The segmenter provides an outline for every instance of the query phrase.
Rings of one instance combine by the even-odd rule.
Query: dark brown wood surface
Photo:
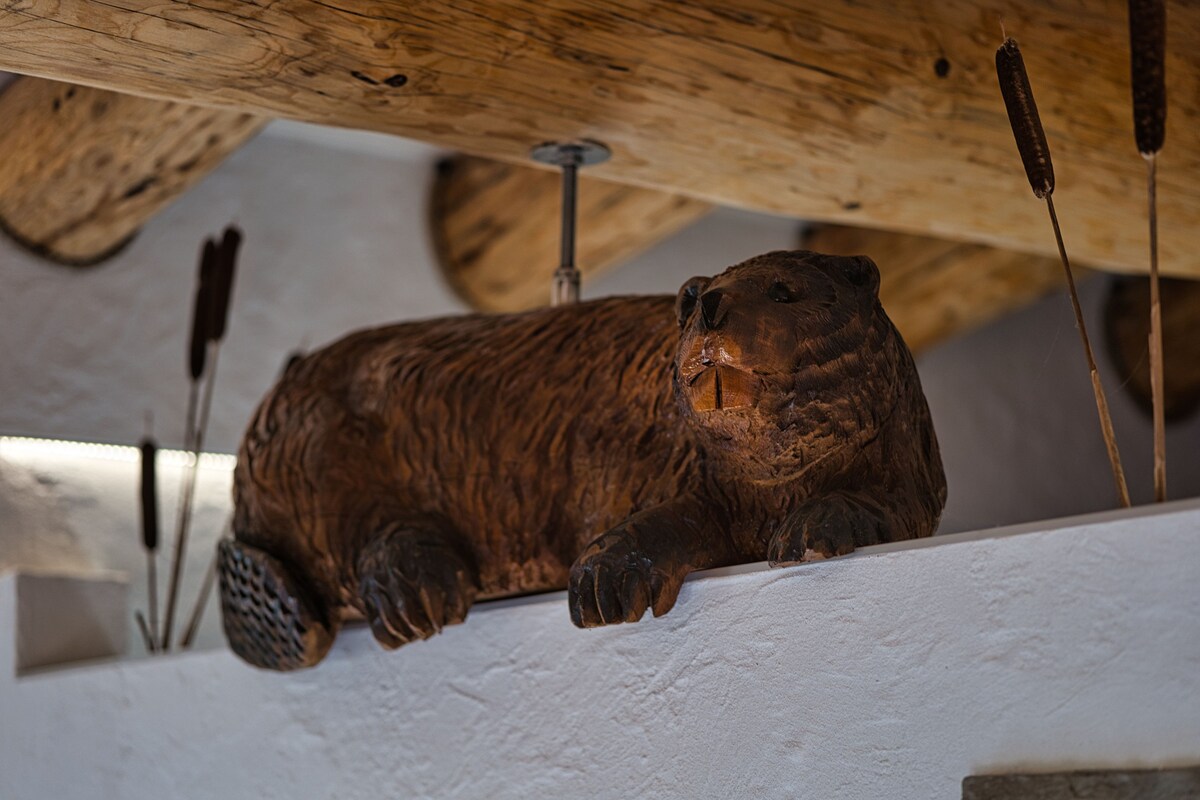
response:
[[[692,570],[764,559],[783,565],[844,554],[859,546],[931,535],[945,501],[945,482],[931,421],[910,354],[877,302],[879,273],[872,261],[796,251],[767,254],[685,286],[677,297],[616,298],[516,315],[475,315],[410,323],[355,333],[291,365],[264,401],[244,437],[235,474],[235,542],[226,546],[221,573],[226,629],[236,652],[258,665],[292,669],[319,661],[344,615],[365,615],[380,642],[390,647],[430,636],[465,617],[473,600],[568,587],[571,618],[582,627],[638,620],[648,608],[661,615],[671,608],[684,577]]]
[[[1038,774],[974,776],[964,779],[962,800],[1200,800],[1200,766],[1159,770],[1085,770],[1070,772]]]

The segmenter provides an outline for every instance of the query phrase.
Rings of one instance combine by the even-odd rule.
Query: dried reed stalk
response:
[[[212,555],[186,627],[180,641],[180,647],[184,650],[190,649],[193,643],[202,619],[216,576],[218,554],[215,547]]]
[[[1154,429],[1154,489],[1156,502],[1166,501],[1165,404],[1160,286],[1159,282],[1156,187],[1156,156],[1164,144],[1166,111],[1165,68],[1165,3],[1161,0],[1129,0],[1131,72],[1135,134],[1138,149],[1147,164],[1150,254],[1151,331],[1148,342]]]
[[[156,653],[156,645],[145,617],[141,611],[135,611],[135,618],[146,648],[149,653]]]
[[[212,287],[208,302],[207,344],[211,355],[211,362],[205,386],[194,444],[197,455],[201,448],[207,428],[216,376],[220,344],[223,339],[227,326],[228,313],[236,271],[236,260],[242,237],[241,233],[237,228],[230,226],[224,232],[221,243],[215,247],[212,271]]]
[[[185,427],[185,449],[192,454],[192,458],[182,477],[176,517],[176,528],[163,630],[158,647],[164,652],[169,650],[175,612],[185,556],[192,501],[194,495],[200,448],[202,443],[196,419],[200,386],[206,370],[213,314],[212,310],[217,259],[216,243],[209,238],[203,246],[194,298],[191,335],[189,342],[189,393]]]
[[[1021,53],[1014,39],[1006,37],[996,54],[996,66],[999,83],[1016,143],[1029,181],[1035,196],[1046,201],[1065,275],[1070,298],[1088,365],[1101,427],[1107,450],[1120,503],[1125,507],[1130,507],[1130,500],[1106,397],[1098,372],[1056,213],[1053,205],[1054,175],[1050,152]]]
[[[220,345],[227,328],[228,314],[235,277],[237,253],[242,239],[241,233],[235,226],[226,227],[220,245],[210,240],[206,242],[204,257],[207,268],[207,278],[201,281],[202,286],[208,286],[205,296],[196,300],[202,302],[206,321],[204,327],[204,347],[207,351],[208,366],[199,416],[192,434],[192,446],[193,460],[177,542],[177,553],[182,553],[186,545],[191,519],[191,507],[194,496],[196,475],[195,471],[205,438],[210,414],[220,352]],[[164,637],[168,641],[174,614],[174,602],[169,607]],[[182,639],[182,646],[187,647],[195,631],[189,626]],[[175,599],[178,589],[178,577],[173,574],[171,598]],[[201,593],[203,599],[212,586],[202,586]],[[197,626],[200,618],[194,609],[192,618]],[[196,311],[198,315],[203,309],[198,305]],[[193,339],[193,352],[196,345]]]

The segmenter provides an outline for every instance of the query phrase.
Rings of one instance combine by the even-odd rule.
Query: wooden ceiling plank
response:
[[[121,249],[142,225],[201,179],[263,127],[265,119],[240,112],[216,110],[162,100],[154,100],[36,78],[21,78],[0,92],[0,229],[28,250],[56,262],[80,266],[100,262]]]
[[[178,0],[10,0],[0,16],[0,68],[223,109],[390,132],[489,157],[522,162],[533,144],[549,139],[599,138],[614,150],[614,158],[590,174],[718,203],[796,216],[976,242],[1050,255],[1055,251],[1041,205],[1030,197],[1004,113],[991,62],[1000,37],[995,8],[977,0],[848,0],[718,3],[493,0],[487,4],[384,0],[362,5],[309,0],[182,2]],[[1009,32],[1020,38],[1054,153],[1060,205],[1068,247],[1077,261],[1121,270],[1144,271],[1147,260],[1143,166],[1135,151],[1130,108],[1126,3],[1017,0],[1003,9]],[[1200,276],[1200,261],[1189,235],[1200,223],[1200,105],[1177,101],[1171,106],[1159,188],[1164,273]],[[1200,38],[1200,4],[1169,2],[1168,95],[1182,100],[1200,95],[1200,65],[1190,56]]]

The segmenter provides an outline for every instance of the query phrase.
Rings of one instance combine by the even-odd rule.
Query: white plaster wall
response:
[[[478,607],[464,625],[391,654],[378,650],[366,629],[344,631],[328,660],[314,670],[284,675],[254,671],[223,651],[74,670],[16,680],[0,671],[0,795],[7,800],[397,797],[494,798],[775,798],[953,800],[969,774],[1018,770],[1179,766],[1195,763],[1200,749],[1200,560],[1195,557],[1200,502],[1068,523],[1058,530],[944,538],[938,544],[874,547],[844,559],[784,570],[740,569],[689,581],[669,616],[586,632],[571,627],[562,593]],[[11,614],[11,580],[0,580],[0,614]]]
[[[55,491],[56,477],[43,473],[41,478],[33,471],[7,461],[0,446],[0,570],[22,568],[37,570],[51,569],[78,570],[86,569],[93,563],[86,553]],[[56,464],[51,472],[56,474],[61,471]]]
[[[396,139],[279,122],[155,220],[116,260],[83,272],[47,265],[0,243],[0,433],[132,443],[141,436],[144,410],[154,411],[157,436],[165,445],[180,442],[186,383],[183,352],[199,241],[234,219],[247,231],[227,344],[222,356],[209,443],[214,450],[232,452],[249,415],[291,349],[318,345],[357,327],[463,310],[436,274],[425,228],[425,198],[437,150]],[[950,494],[941,532],[969,530],[1113,507],[1114,495],[1079,346],[1065,297],[1053,296],[1016,315],[929,352],[918,361],[948,470]],[[129,467],[40,458],[0,466],[0,564],[68,558],[130,572],[133,607],[144,608],[142,561],[136,538],[136,471]],[[784,219],[725,209],[585,288],[585,295],[673,291],[691,275],[710,273],[758,252],[794,246],[796,223]],[[1150,424],[1123,394],[1104,353],[1100,353],[1123,453],[1137,501],[1149,500]],[[1169,431],[1171,496],[1200,496],[1199,419]],[[227,478],[210,477],[202,485],[196,554],[220,531],[228,501]],[[1104,278],[1083,284],[1083,300],[1097,341]],[[165,527],[168,531],[175,481],[164,478]],[[202,554],[189,561],[189,585],[205,567]],[[219,632],[206,627],[202,642],[218,642]]]
[[[1116,506],[1116,492],[1098,422],[1090,380],[1067,296],[1061,291],[970,335],[952,340],[918,358],[918,367],[935,422],[950,487],[941,532],[964,531],[1106,509]],[[1081,301],[1107,392],[1123,464],[1134,504],[1152,503],[1152,424],[1121,387],[1121,379],[1103,346],[1102,308],[1108,279],[1098,274],[1080,284]],[[1200,497],[1200,415],[1167,428],[1169,498]]]
[[[149,612],[145,556],[140,544],[139,468],[136,462],[81,448],[62,450],[0,440],[0,489],[16,488],[9,497],[0,495],[0,514],[15,509],[21,516],[0,517],[0,572],[7,568],[50,570],[114,570],[128,580],[128,607],[121,617],[129,623],[129,656],[141,657],[147,654],[134,625],[134,611]],[[203,459],[197,477],[192,520],[183,568],[174,640],[178,640],[196,602],[218,538],[225,533],[231,508],[232,466]],[[160,615],[164,609],[176,521],[177,504],[184,468],[162,457],[157,468],[160,491],[160,551],[157,563]],[[209,599],[193,646],[202,649],[224,646],[215,592]]]
[[[424,201],[434,151],[416,144],[394,152],[360,154],[296,140],[286,135],[264,135],[248,145],[145,228],[124,253],[99,269],[54,268],[0,241],[0,385],[0,432],[92,441],[134,443],[142,433],[144,409],[154,411],[159,441],[177,446],[181,442],[187,383],[185,352],[192,291],[200,242],[234,220],[246,230],[227,340],[221,358],[208,444],[216,451],[233,452],[252,407],[273,380],[286,355],[301,345],[315,346],[357,327],[460,309],[433,269],[425,231]]]

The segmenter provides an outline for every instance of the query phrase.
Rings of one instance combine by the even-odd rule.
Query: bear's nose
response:
[[[724,295],[720,290],[711,290],[703,294],[700,299],[701,311],[701,322],[704,330],[716,330],[721,324],[725,318]]]

